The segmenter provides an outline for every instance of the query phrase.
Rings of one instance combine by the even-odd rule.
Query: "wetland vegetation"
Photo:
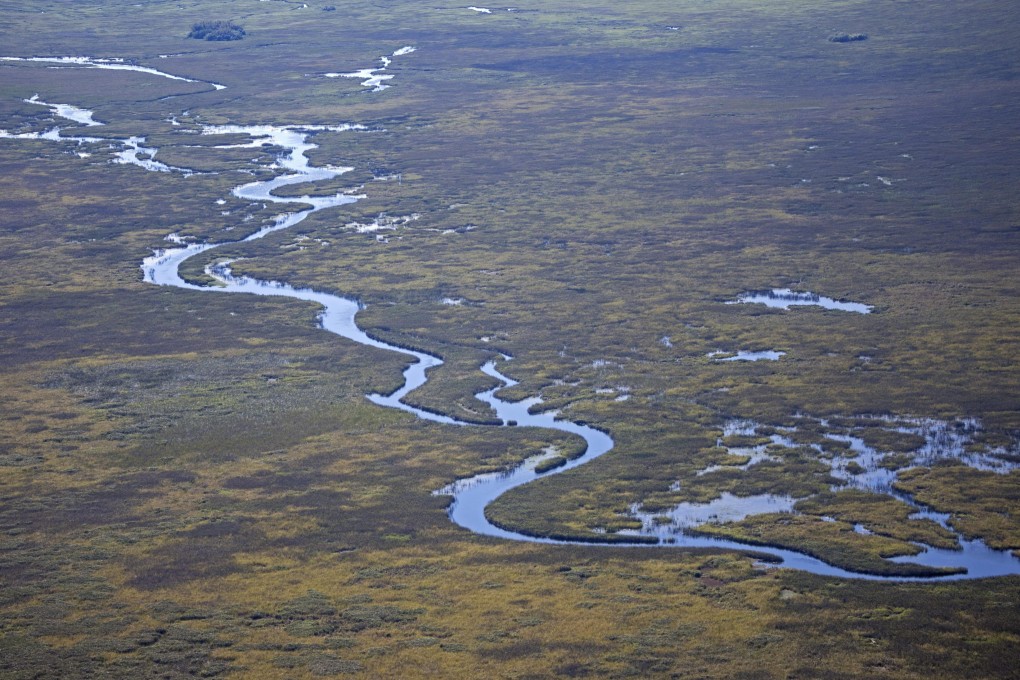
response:
[[[243,27],[230,21],[224,21],[208,21],[198,22],[193,25],[188,35],[189,38],[213,41],[227,41],[240,40],[245,37],[246,33]]]
[[[490,423],[495,414],[477,395],[499,384],[478,367],[504,353],[515,358],[499,369],[519,382],[497,392],[506,401],[541,395],[544,407],[613,435],[614,450],[591,462],[510,491],[488,509],[491,522],[528,533],[613,540],[670,526],[673,510],[725,498],[791,498],[791,509],[699,525],[698,531],[805,552],[849,569],[902,571],[917,542],[949,551],[977,538],[995,550],[1018,552],[1020,406],[1017,167],[1017,15],[1003,4],[746,3],[531,3],[507,10],[351,2],[325,13],[316,3],[217,0],[202,9],[250,29],[243,42],[188,41],[176,3],[16,3],[5,12],[0,70],[0,376],[0,675],[7,677],[285,677],[433,675],[452,677],[1015,677],[1020,577],[933,583],[868,583],[767,567],[748,550],[521,544],[473,535],[449,522],[440,487],[544,453],[547,472],[563,471],[581,452],[577,437],[543,428],[451,427],[378,406],[364,397],[398,389],[406,358],[320,332],[313,303],[150,286],[137,266],[172,234],[186,243],[236,241],[274,223],[283,208],[230,193],[241,184],[272,179],[282,149],[221,125],[365,126],[315,132],[311,165],[354,170],[276,192],[308,203],[344,193],[364,199],[313,213],[293,227],[192,258],[182,275],[209,284],[206,268],[228,259],[233,273],[360,299],[359,325],[374,337],[445,359],[406,403],[469,422]],[[800,305],[728,304],[750,291],[781,291]],[[868,41],[830,42],[833,26],[867,30]],[[867,315],[814,306],[815,298],[867,307]],[[781,359],[724,361],[769,350]]]

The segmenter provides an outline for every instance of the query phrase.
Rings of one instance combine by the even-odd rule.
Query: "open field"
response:
[[[981,421],[968,447],[1015,464],[1020,433],[1020,167],[1020,13],[1007,3],[747,2],[526,3],[490,13],[410,2],[361,3],[219,0],[208,2],[4,2],[0,55],[120,58],[195,82],[138,72],[0,60],[0,131],[100,135],[105,142],[0,139],[0,677],[476,677],[905,678],[1014,677],[1020,622],[1020,577],[933,584],[865,583],[764,568],[753,555],[725,551],[534,545],[477,537],[450,524],[436,489],[475,472],[504,469],[551,446],[573,456],[580,442],[552,430],[441,426],[369,403],[363,395],[399,387],[402,358],[321,332],[313,304],[146,285],[138,266],[171,232],[198,240],[235,240],[267,224],[282,210],[231,196],[278,148],[212,149],[243,137],[193,134],[207,124],[365,125],[365,131],[316,133],[312,164],[355,168],[328,182],[289,187],[280,195],[366,194],[356,204],[314,214],[299,226],[188,261],[181,273],[203,282],[205,264],[233,257],[236,272],[359,298],[359,325],[382,339],[441,355],[446,361],[407,402],[478,423],[493,415],[474,395],[496,383],[477,368],[501,351],[515,358],[500,369],[520,382],[501,397],[532,397],[613,434],[615,450],[588,465],[511,491],[489,508],[492,520],[530,533],[582,537],[640,526],[630,508],[659,510],[728,493],[796,496],[798,511],[702,527],[703,531],[806,551],[848,568],[879,572],[917,541],[952,548],[952,535],[890,496],[832,489],[831,469],[805,453],[814,444],[832,460],[846,453],[810,419],[826,419],[885,452],[900,491],[949,516],[955,530],[999,549],[1020,551],[1020,475],[972,469],[955,460],[913,468],[918,437],[870,426],[864,415]],[[744,292],[789,287],[874,306],[872,314],[728,303]],[[723,436],[733,418],[761,422],[763,432],[797,424],[796,445],[770,449],[775,460],[735,471],[746,460],[726,449],[760,443]],[[161,163],[197,171],[192,176],[111,163],[111,142],[143,135]],[[214,43],[186,38],[193,23],[218,19],[244,25],[244,40]],[[417,49],[392,58],[384,91],[324,75],[374,68],[407,45]],[[89,108],[104,127],[76,128],[27,98]],[[710,352],[784,351],[778,361],[714,361]],[[868,33],[866,41],[830,42],[834,33]]]

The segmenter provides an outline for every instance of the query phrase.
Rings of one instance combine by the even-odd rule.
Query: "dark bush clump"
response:
[[[849,34],[845,33],[833,34],[828,38],[830,42],[845,43],[859,41],[863,41],[868,39],[868,35],[863,33]]]
[[[189,38],[209,40],[210,41],[222,41],[239,40],[243,39],[246,33],[244,29],[239,25],[229,21],[208,21],[204,22],[199,22],[194,24],[188,36]]]

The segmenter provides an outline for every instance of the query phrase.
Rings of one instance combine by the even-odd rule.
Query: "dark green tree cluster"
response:
[[[194,23],[192,29],[188,35],[189,38],[209,40],[210,41],[219,41],[242,40],[246,34],[245,31],[241,26],[230,21],[207,21]]]

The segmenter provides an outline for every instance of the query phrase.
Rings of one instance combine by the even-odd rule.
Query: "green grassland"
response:
[[[879,557],[912,552],[912,540],[948,547],[949,536],[890,497],[830,489],[824,467],[793,450],[750,474],[694,475],[709,464],[738,463],[716,444],[729,417],[787,426],[800,411],[817,418],[874,414],[982,420],[980,447],[1007,444],[1020,430],[1020,203],[1016,199],[1020,73],[1019,15],[1008,3],[836,2],[528,2],[488,13],[404,1],[338,2],[180,2],[5,2],[0,56],[116,56],[227,89],[127,72],[0,61],[0,130],[43,131],[54,121],[28,97],[93,109],[106,139],[144,134],[163,162],[209,173],[187,177],[108,163],[104,146],[28,140],[0,139],[0,677],[508,677],[904,678],[1013,677],[1020,630],[1020,578],[931,584],[853,583],[764,567],[749,553],[519,544],[476,537],[450,524],[436,489],[475,472],[503,469],[552,445],[571,458],[581,442],[550,430],[441,426],[372,405],[363,395],[399,386],[402,357],[344,341],[315,328],[316,307],[289,300],[193,292],[144,284],[138,264],[172,232],[204,240],[235,240],[273,219],[280,208],[248,204],[228,194],[271,149],[209,150],[227,139],[186,134],[201,124],[364,124],[368,131],[316,134],[312,163],[356,167],[330,183],[287,188],[292,195],[356,191],[368,197],[255,242],[217,249],[210,259],[238,258],[233,271],[356,297],[366,303],[358,323],[377,337],[442,355],[446,362],[408,402],[482,424],[493,415],[473,394],[496,384],[477,367],[501,351],[515,357],[499,368],[521,382],[502,397],[542,396],[547,405],[612,433],[617,448],[595,462],[510,492],[489,509],[494,522],[534,533],[591,537],[591,528],[633,528],[625,509],[710,499],[720,492],[815,494],[791,515],[763,515],[703,530],[808,552],[853,569],[892,569]],[[901,472],[899,487],[997,548],[1020,550],[1017,478],[949,464]],[[744,291],[786,286],[873,305],[873,314],[724,304]],[[392,60],[390,89],[372,94],[355,79],[321,77],[370,67],[407,44],[418,50]],[[217,44],[185,37],[195,22],[220,20],[244,25],[245,39]],[[712,362],[707,352],[784,350],[777,362]],[[419,216],[376,238],[348,227],[380,217]],[[868,443],[906,454],[919,442],[876,430]],[[866,42],[832,43],[837,32],[868,33]],[[199,281],[207,261],[197,257],[182,272]]]

